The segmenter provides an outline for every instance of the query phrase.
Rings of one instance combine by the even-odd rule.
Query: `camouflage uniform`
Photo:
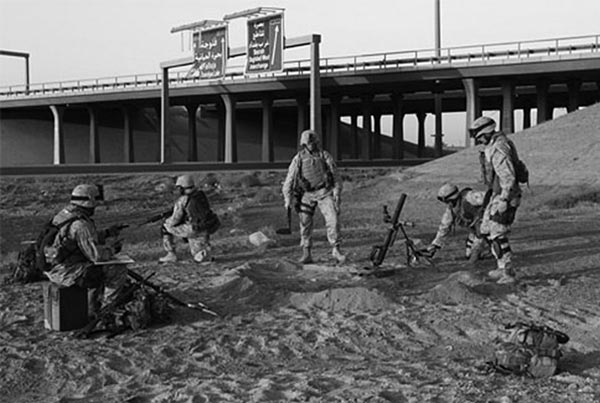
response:
[[[192,194],[182,194],[175,202],[171,216],[167,218],[164,222],[162,230],[163,236],[163,246],[166,251],[171,253],[175,253],[175,241],[174,237],[183,238],[187,239],[192,256],[196,257],[203,252],[207,255],[210,248],[210,236],[207,230],[200,231],[196,229],[193,218],[188,208],[190,198]]]
[[[443,215],[435,237],[431,244],[438,248],[442,248],[444,244],[444,240],[456,224],[469,229],[469,233],[466,240],[465,255],[467,259],[471,258],[473,252],[481,253],[485,241],[481,236],[479,227],[481,223],[480,214],[484,206],[485,192],[473,190],[466,188],[459,192],[458,199],[455,204],[448,203]]]
[[[69,205],[59,212],[52,220],[54,225],[59,225],[75,216],[79,217],[70,224],[62,227],[58,233],[52,246],[53,250],[63,249],[64,258],[57,262],[53,262],[51,257],[51,269],[45,273],[52,282],[65,287],[76,285],[85,288],[91,288],[96,289],[96,299],[101,299],[99,294],[103,294],[103,304],[110,303],[126,283],[127,275],[127,268],[123,265],[97,265],[98,262],[109,260],[114,252],[111,248],[105,245],[105,240],[109,237],[108,230],[98,231],[88,211],[77,206]]]
[[[492,251],[497,260],[498,269],[512,271],[511,265],[512,253],[507,235],[521,201],[521,189],[516,179],[514,162],[516,153],[514,144],[509,140],[503,132],[496,132],[484,149],[483,171],[485,180],[492,192],[491,199],[484,212],[481,228],[481,232],[486,235],[492,245]]]
[[[313,228],[313,218],[316,207],[318,206],[326,222],[327,238],[330,244],[337,250],[340,243],[339,207],[342,184],[338,174],[335,162],[330,154],[323,150],[309,151],[305,148],[298,152],[291,162],[282,190],[286,206],[291,206],[295,186],[303,189],[303,194],[299,204],[295,206],[299,215],[301,239],[300,244],[303,248],[311,249],[313,242],[312,236]]]

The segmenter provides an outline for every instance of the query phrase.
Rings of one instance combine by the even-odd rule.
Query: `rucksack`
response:
[[[16,283],[29,283],[43,280],[45,278],[43,273],[49,270],[51,265],[46,256],[47,249],[52,246],[57,235],[61,228],[70,224],[81,217],[75,216],[57,225],[53,224],[52,219],[43,226],[35,241],[27,245],[27,247],[19,252],[16,265],[11,277],[11,282]]]
[[[569,338],[566,334],[546,326],[531,324],[518,323],[505,326],[509,329],[514,329],[506,341],[502,342],[495,351],[494,359],[488,363],[492,369],[505,374],[527,375],[536,378],[549,377],[555,374],[558,368],[558,361],[562,354],[559,346],[568,342]]]
[[[519,157],[515,146],[513,142],[509,140],[508,142],[510,146],[512,152],[513,164],[515,171],[515,177],[518,183],[524,184],[529,182],[529,171],[526,165]]]
[[[194,231],[205,231],[212,234],[217,231],[220,226],[220,221],[218,217],[211,209],[207,198],[205,194],[202,190],[197,189],[189,195],[189,198],[186,207],[187,212],[190,214]]]

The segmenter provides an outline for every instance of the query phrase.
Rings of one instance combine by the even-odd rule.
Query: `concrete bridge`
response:
[[[158,162],[161,152],[167,156],[166,163],[205,161],[232,163],[250,161],[266,163],[289,160],[295,150],[298,133],[307,127],[310,59],[284,62],[284,71],[245,77],[242,65],[229,65],[225,78],[218,80],[201,80],[186,76],[186,71],[173,71],[169,73],[170,133],[163,152],[160,148],[161,73],[14,86],[0,88],[0,122],[2,126],[2,161],[12,158],[12,165],[31,165],[29,153],[42,143],[48,164],[123,162]],[[523,128],[531,126],[531,109],[537,109],[537,124],[551,119],[553,108],[564,107],[569,111],[600,101],[600,35],[445,48],[437,58],[435,49],[368,54],[320,59],[323,141],[327,149],[340,161],[409,160],[443,155],[442,114],[450,112],[466,112],[467,123],[485,111],[500,110],[500,125],[507,133],[515,130],[515,110],[523,109]],[[31,134],[25,141],[10,122],[29,120],[53,122],[44,126],[47,132]],[[415,114],[418,120],[417,143],[405,142],[402,121],[407,114]],[[429,113],[435,116],[435,147],[430,151],[425,145],[425,118]],[[87,125],[86,135],[69,136],[65,129],[65,121],[75,122],[80,128]],[[393,122],[392,136],[381,136],[381,118],[390,115]],[[119,132],[103,137],[98,125],[111,127]],[[66,159],[75,148],[80,157]],[[147,123],[144,131],[135,125],[143,121]],[[15,155],[22,155],[21,163],[13,161]],[[465,129],[465,144],[471,144]],[[358,117],[362,117],[362,128],[358,127]]]

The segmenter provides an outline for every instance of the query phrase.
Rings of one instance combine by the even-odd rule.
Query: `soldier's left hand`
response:
[[[507,211],[508,207],[508,203],[507,201],[503,199],[499,199],[496,204],[496,211],[501,214]]]

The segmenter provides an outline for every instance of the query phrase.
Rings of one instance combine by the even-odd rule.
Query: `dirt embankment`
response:
[[[600,107],[596,105],[513,136],[532,173],[531,188],[527,189],[510,238],[519,280],[516,286],[498,286],[485,276],[495,263],[490,259],[468,264],[462,257],[466,233],[459,228],[431,264],[421,262],[408,267],[402,237],[393,246],[378,276],[357,275],[368,265],[371,246],[382,243],[388,229],[381,219],[382,204],[392,208],[401,193],[409,194],[402,217],[417,223],[406,230],[412,239],[425,243],[432,239],[444,207],[434,199],[438,186],[447,181],[479,187],[476,152],[469,150],[408,170],[362,169],[343,171],[343,247],[349,260],[340,267],[332,261],[321,216],[316,215],[315,264],[302,266],[294,262],[299,255],[297,217],[293,218],[292,235],[277,235],[275,229],[286,225],[279,191],[284,172],[195,174],[224,223],[212,240],[216,261],[202,266],[193,263],[183,244],[179,246],[180,263],[160,265],[155,261],[162,254],[158,223],[139,225],[149,214],[164,210],[171,201],[169,176],[156,175],[52,178],[43,182],[35,179],[0,178],[2,274],[8,273],[22,239],[30,238],[44,218],[60,208],[71,188],[81,180],[105,183],[109,204],[97,212],[97,222],[102,226],[122,221],[133,224],[123,232],[126,252],[137,261],[132,267],[143,274],[157,273],[152,279],[185,301],[203,301],[222,315],[218,320],[184,308],[176,308],[169,324],[107,338],[76,340],[69,334],[44,330],[41,284],[5,285],[0,287],[0,401],[13,402],[302,402],[595,402],[600,400],[600,252],[598,157]],[[503,337],[503,324],[514,321],[544,323],[569,334],[558,375],[541,380],[487,373],[484,365],[494,351],[494,342]],[[259,249],[248,242],[248,235],[260,229],[274,241]]]

